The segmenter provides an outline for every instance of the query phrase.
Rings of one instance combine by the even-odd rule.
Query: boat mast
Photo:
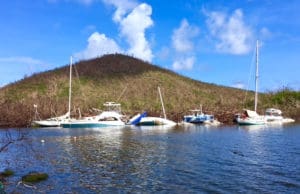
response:
[[[71,91],[72,87],[72,67],[73,59],[71,55],[70,60],[70,68],[69,83],[69,95],[68,108],[68,112],[70,118],[71,112],[71,95],[72,89]]]
[[[258,77],[259,79],[258,70],[258,65],[259,49],[259,43],[257,39],[256,44],[256,68],[255,83],[255,102],[254,109],[255,113],[257,111],[257,107],[258,93]]]
[[[158,87],[158,93],[159,91],[160,100],[162,105],[163,115],[164,113],[164,117],[166,120],[166,115],[164,106],[162,97],[160,89],[160,87]]]

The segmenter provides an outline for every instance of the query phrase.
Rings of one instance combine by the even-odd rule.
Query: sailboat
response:
[[[72,66],[73,60],[71,55],[70,59],[70,63],[69,82],[69,91],[68,108],[68,112],[65,114],[61,116],[56,117],[52,117],[44,120],[38,119],[40,120],[34,120],[32,123],[32,125],[42,127],[59,127],[61,123],[70,119],[71,105],[71,93],[72,75]],[[37,105],[34,105],[35,110],[35,114],[37,118],[38,113],[37,109]]]
[[[166,114],[162,97],[160,89],[160,87],[158,87],[158,92],[159,94],[162,107],[163,115],[164,113],[164,118],[158,117],[151,117],[145,116],[147,117],[142,117],[139,123],[137,123],[137,125],[142,126],[151,126],[162,125],[173,126],[177,124],[175,122],[168,119],[167,120]]]
[[[236,119],[237,123],[240,125],[262,125],[266,124],[265,118],[264,116],[260,116],[257,112],[258,91],[258,65],[259,47],[259,43],[260,42],[256,41],[256,65],[255,84],[255,96],[254,111],[246,109],[245,108],[243,114],[239,115]]]

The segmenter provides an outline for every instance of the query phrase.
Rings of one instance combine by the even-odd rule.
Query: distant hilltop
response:
[[[119,54],[111,54],[93,59],[79,62],[73,65],[72,88],[72,114],[74,117],[78,116],[79,110],[84,115],[92,115],[96,109],[102,109],[102,104],[107,101],[113,101],[121,103],[123,112],[128,115],[132,115],[138,112],[147,111],[149,115],[158,116],[162,114],[157,87],[160,86],[162,93],[166,110],[167,117],[177,122],[181,120],[183,116],[188,110],[198,108],[202,105],[204,112],[214,114],[217,119],[228,124],[232,122],[234,114],[241,111],[243,107],[253,109],[254,96],[252,92],[246,96],[246,91],[239,89],[216,85],[194,80],[180,75],[173,72],[132,57]],[[37,105],[39,114],[43,119],[51,117],[55,115],[62,115],[67,111],[68,107],[69,75],[69,64],[63,67],[33,75],[14,83],[8,85],[0,89],[0,125],[13,127],[20,126],[28,126],[31,122],[34,116],[34,105]],[[300,112],[300,92],[284,89],[275,93],[259,94],[259,112],[263,113],[265,109],[271,107],[280,108],[286,115],[299,118]]]

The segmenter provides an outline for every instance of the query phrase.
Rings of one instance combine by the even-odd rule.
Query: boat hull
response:
[[[61,123],[61,127],[66,128],[100,128],[112,126],[124,126],[125,124],[124,122],[118,121],[109,121],[105,122],[75,122],[65,123]]]
[[[176,125],[176,123],[170,120],[158,117],[143,117],[139,123],[136,125],[143,126],[151,126],[164,125],[168,125],[172,126]]]
[[[263,119],[252,119],[246,118],[244,119],[238,118],[237,121],[238,124],[241,125],[262,125],[266,124],[265,120]]]
[[[58,127],[60,126],[60,122],[58,121],[52,121],[43,120],[39,121],[33,121],[33,125],[35,126],[42,127]]]

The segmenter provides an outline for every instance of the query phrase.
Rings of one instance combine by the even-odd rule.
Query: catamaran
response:
[[[188,111],[191,113],[183,117],[183,122],[186,123],[200,124],[204,124],[219,125],[220,123],[219,121],[215,120],[214,115],[207,114],[203,113],[202,109],[202,105],[201,104],[200,109],[195,109]]]
[[[265,117],[258,114],[257,111],[258,92],[258,77],[259,79],[258,70],[258,66],[259,48],[259,43],[260,42],[256,41],[256,65],[255,84],[255,98],[254,107],[254,111],[248,110],[249,109],[244,109],[244,112],[236,118],[237,123],[240,125],[262,125],[266,124],[266,122]]]

